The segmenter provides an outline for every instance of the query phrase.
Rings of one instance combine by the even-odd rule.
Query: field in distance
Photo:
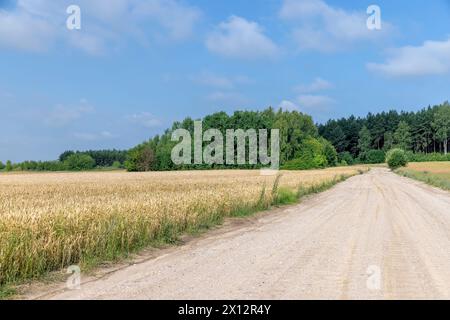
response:
[[[149,245],[174,241],[181,232],[192,232],[221,222],[224,217],[243,215],[267,208],[281,197],[288,199],[319,190],[347,177],[366,171],[366,166],[356,166],[306,171],[284,171],[279,179],[275,176],[262,176],[258,170],[233,170],[136,173],[114,172],[7,174],[0,175],[0,285],[37,277],[50,271],[60,269],[72,264],[89,265],[116,258]]]
[[[446,190],[450,190],[450,162],[422,162],[420,163],[409,163],[407,168],[401,168],[397,172],[404,176],[415,179]]]

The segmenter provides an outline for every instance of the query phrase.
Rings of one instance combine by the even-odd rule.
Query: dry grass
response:
[[[220,222],[224,217],[266,208],[276,201],[277,196],[272,190],[276,176],[259,176],[259,171],[203,171],[148,173],[103,172],[75,173],[0,174],[0,285],[39,276],[49,271],[59,269],[74,263],[86,265],[113,259],[152,244],[174,241],[181,232],[194,231]],[[318,190],[317,186],[332,182],[341,177],[355,175],[365,167],[346,167],[312,171],[284,172],[279,184],[280,190],[304,190],[311,186],[313,191]]]
[[[400,174],[429,184],[446,190],[450,190],[450,162],[423,162],[419,163],[409,163],[407,168],[402,168],[396,171]]]
[[[409,163],[407,167],[407,169],[417,171],[427,172],[435,174],[450,174],[450,162],[419,162],[417,163]]]

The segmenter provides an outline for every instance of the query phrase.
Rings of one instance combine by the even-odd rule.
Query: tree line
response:
[[[64,171],[68,170],[73,171],[91,170],[97,168],[112,168],[119,169],[124,167],[124,164],[128,154],[127,150],[114,150],[99,150],[77,151],[65,151],[59,156],[58,160],[52,161],[25,161],[18,163],[13,163],[8,160],[4,165],[0,160],[0,170],[9,171]]]
[[[224,112],[219,112],[206,116],[202,119],[203,131],[210,129],[218,129],[225,135],[227,129],[241,129],[245,131],[251,129],[267,129],[270,141],[270,129],[280,129],[280,164],[283,169],[308,169],[359,163],[384,163],[386,152],[394,148],[399,148],[407,151],[409,161],[439,161],[450,160],[448,153],[448,145],[450,137],[450,104],[446,102],[442,104],[425,108],[417,112],[391,111],[374,114],[370,113],[365,117],[352,117],[330,120],[324,124],[315,124],[310,116],[296,111],[276,110],[270,107],[261,111],[237,111],[230,115]],[[233,165],[201,164],[175,165],[171,159],[171,151],[178,141],[172,141],[172,133],[178,129],[187,129],[192,135],[194,131],[194,120],[188,117],[181,121],[177,121],[162,134],[154,137],[128,150],[106,150],[64,151],[56,161],[26,161],[15,164],[8,160],[6,164],[0,163],[0,170],[30,170],[39,171],[90,170],[96,168],[124,168],[130,171],[149,171],[217,169],[233,168],[250,169],[259,168],[261,165]],[[245,146],[248,150],[248,140]]]
[[[270,135],[271,129],[279,129],[280,143],[280,164],[284,167],[290,169],[304,169],[321,168],[337,165],[337,152],[330,142],[319,135],[318,129],[310,116],[296,111],[275,110],[270,107],[262,111],[237,111],[230,115],[224,112],[220,112],[208,115],[202,119],[202,130],[217,129],[224,135],[227,129],[242,130],[246,131],[250,129],[266,129],[268,133],[268,145],[270,145]],[[235,168],[246,169],[254,169],[262,166],[258,164],[231,165],[205,164],[188,164],[178,165],[174,164],[171,158],[172,149],[178,142],[172,140],[172,133],[178,129],[185,129],[194,134],[194,119],[188,117],[181,121],[177,121],[161,135],[157,135],[150,139],[126,151],[112,150],[66,151],[62,153],[57,161],[26,161],[12,165],[10,161],[2,168],[8,170],[59,171],[68,170],[77,171],[98,168],[125,168],[129,171],[157,171],[180,170],[225,169]],[[246,138],[246,150],[249,150],[249,142]]]
[[[227,129],[241,130],[258,129],[266,129],[269,133],[273,129],[279,129],[280,143],[280,164],[291,169],[301,169],[320,168],[337,165],[337,152],[331,144],[319,135],[317,127],[310,116],[296,111],[275,110],[270,107],[262,111],[237,111],[230,115],[224,112],[220,112],[209,115],[201,119],[203,131],[210,129],[217,129],[225,136]],[[194,131],[194,120],[189,117],[182,121],[173,123],[172,127],[166,130],[162,135],[158,135],[129,150],[125,166],[128,171],[144,171],[189,170],[237,168],[244,169],[252,169],[262,167],[258,164],[232,165],[202,164],[175,165],[171,159],[171,151],[178,141],[172,141],[172,133],[178,129],[185,129],[193,135]],[[249,142],[247,139],[246,144],[247,151]]]
[[[417,112],[403,112],[392,111],[375,114],[370,113],[365,117],[357,117],[353,116],[336,120],[330,120],[326,123],[318,126],[319,134],[332,143],[341,158],[364,160],[371,156],[380,155],[395,147],[408,151],[412,158],[416,154],[418,158],[427,159],[422,155],[442,153],[447,155],[450,136],[450,104],[446,102],[442,104],[425,108]]]

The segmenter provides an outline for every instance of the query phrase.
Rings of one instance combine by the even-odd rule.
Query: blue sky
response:
[[[450,0],[348,1],[322,0],[196,0],[16,0],[0,0],[0,160],[55,159],[65,149],[128,148],[164,130],[174,121],[188,116],[199,117],[220,110],[231,112],[240,109],[258,110],[270,106],[299,110],[312,115],[317,122],[353,114],[359,115],[391,109],[414,110],[448,100],[450,91]],[[73,3],[81,8],[81,30],[67,30],[66,25],[66,8]],[[373,3],[381,8],[382,30],[368,30],[366,9]]]

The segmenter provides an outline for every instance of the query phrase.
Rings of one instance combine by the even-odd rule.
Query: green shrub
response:
[[[335,167],[338,163],[338,156],[336,150],[332,144],[327,140],[322,138],[318,139],[314,138],[307,138],[302,142],[298,151],[295,155],[295,159],[286,162],[282,167],[283,169],[288,170],[304,170],[321,168],[330,167]]]
[[[348,166],[348,165],[347,161],[343,160],[342,159],[339,163],[339,166],[343,167]]]
[[[68,157],[76,153],[73,151],[66,151],[62,153],[59,157],[59,161],[62,162],[66,161]]]
[[[147,143],[143,143],[129,150],[127,155],[127,159],[124,164],[125,168],[130,172],[141,172],[150,171],[155,169],[156,161],[156,157],[154,152],[151,146]],[[168,153],[169,157],[170,157],[170,152]]]
[[[0,170],[6,169],[5,168],[5,164],[4,166],[3,162],[0,161]]]
[[[406,166],[408,163],[408,159],[405,151],[401,149],[393,149],[388,152],[386,157],[386,161],[388,165],[391,169],[395,169]]]
[[[85,154],[77,153],[79,154],[74,154],[67,157],[67,158],[64,162],[65,167],[69,170],[80,171],[93,169],[95,166],[95,160],[90,156]]]
[[[306,138],[302,143],[297,154],[295,155],[295,159],[286,162],[282,167],[283,169],[288,170],[304,170],[320,168],[324,168],[328,165],[327,159],[324,153],[324,145],[318,140],[314,138]]]
[[[333,167],[337,166],[338,162],[338,158],[336,149],[334,147],[330,142],[325,139],[322,138],[321,140],[323,147],[323,152],[326,158],[328,166]]]
[[[40,161],[36,163],[36,170],[39,171],[62,171],[67,170],[67,165],[66,167],[65,163],[58,161],[44,161],[42,162]]]
[[[6,164],[5,170],[8,172],[13,170],[13,166],[11,161],[9,159]]]
[[[112,165],[112,167],[118,169],[122,168],[122,164],[118,161],[114,161]]]
[[[351,165],[354,164],[355,160],[350,152],[346,151],[344,152],[339,153],[338,158],[339,162],[342,164],[344,161],[347,165]]]
[[[369,150],[369,151],[362,153],[361,152],[360,158],[359,156],[361,162],[367,164],[375,164],[384,163],[385,161],[385,155],[384,151],[380,150]]]

